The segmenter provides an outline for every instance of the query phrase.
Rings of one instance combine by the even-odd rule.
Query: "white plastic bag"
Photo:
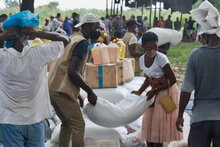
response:
[[[132,94],[130,96],[122,100],[118,103],[114,104],[104,99],[99,97],[95,106],[90,105],[92,104],[87,104],[84,109],[84,112],[89,119],[93,122],[101,126],[112,128],[126,125],[134,121],[140,117],[144,112],[146,108],[152,104],[154,102],[155,98],[153,98],[148,101],[146,96],[139,96]]]

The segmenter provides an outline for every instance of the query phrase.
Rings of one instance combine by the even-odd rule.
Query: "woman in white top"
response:
[[[140,67],[144,72],[146,74],[146,78],[144,82],[138,91],[131,91],[135,94],[140,95],[145,91],[148,86],[150,86],[153,88],[147,92],[148,99],[151,99],[156,94],[156,99],[154,104],[151,107],[147,108],[143,116],[142,126],[141,139],[147,142],[148,147],[162,147],[164,142],[170,142],[176,140],[182,140],[182,134],[176,130],[175,126],[175,122],[177,118],[178,109],[175,110],[170,113],[166,113],[159,101],[161,99],[168,95],[173,96],[171,97],[177,107],[179,103],[179,91],[176,85],[176,79],[174,74],[170,66],[169,60],[163,53],[157,52],[158,48],[157,44],[158,38],[156,34],[152,32],[146,32],[142,38],[142,46],[145,52],[145,54],[140,57]]]

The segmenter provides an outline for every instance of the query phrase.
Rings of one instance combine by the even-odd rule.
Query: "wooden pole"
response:
[[[151,0],[150,6],[151,4],[150,8],[150,12],[149,21],[149,25],[151,29],[152,26],[152,21],[151,23],[152,15],[152,8],[153,0]]]
[[[113,13],[113,0],[111,0],[111,6],[110,15],[114,14]]]
[[[108,0],[106,0],[106,15],[108,15]]]
[[[115,5],[115,0],[113,0],[113,6],[114,4],[113,9],[113,15],[115,15],[115,7],[116,3]]]
[[[181,13],[180,20],[180,29],[182,25],[183,13]]]
[[[159,13],[159,19],[161,16],[162,4],[162,2],[164,1],[160,0]]]
[[[120,16],[122,17],[123,11],[124,0],[122,0],[121,5],[121,12]]]
[[[143,18],[144,9],[144,5],[143,0],[141,1],[142,5],[142,16]]]
[[[157,13],[157,7],[156,7],[157,1],[156,1],[156,4],[155,3],[154,18],[153,18],[153,22],[155,22],[155,18],[157,15],[156,14]],[[154,24],[154,23],[153,24]]]
[[[116,13],[118,17],[119,11],[119,2],[117,5],[117,12]]]

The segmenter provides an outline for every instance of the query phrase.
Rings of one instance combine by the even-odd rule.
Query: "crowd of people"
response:
[[[162,147],[164,143],[182,139],[183,114],[192,92],[195,91],[194,107],[192,112],[191,125],[188,142],[189,147],[209,147],[211,143],[216,147],[220,146],[219,130],[220,122],[219,112],[220,78],[220,66],[219,62],[220,54],[220,28],[218,11],[207,0],[201,4],[200,9],[212,10],[212,14],[208,20],[205,15],[203,23],[208,23],[197,25],[203,28],[203,33],[200,32],[202,42],[202,46],[197,49],[193,50],[189,57],[185,74],[185,78],[181,90],[181,95],[176,84],[176,78],[168,58],[166,55],[169,49],[172,40],[159,44],[160,39],[156,32],[149,28],[147,17],[143,19],[140,15],[136,18],[132,15],[127,21],[125,17],[109,16],[100,19],[95,15],[91,13],[86,14],[80,19],[79,13],[73,13],[71,18],[67,17],[63,20],[60,13],[45,19],[45,23],[41,31],[32,26],[24,26],[20,28],[16,28],[10,27],[5,30],[1,29],[0,36],[0,69],[0,136],[5,147],[43,147],[45,138],[43,121],[52,115],[51,104],[62,123],[59,138],[59,147],[67,147],[71,141],[73,147],[84,147],[84,140],[85,124],[80,107],[83,107],[83,99],[79,92],[82,88],[87,94],[88,101],[91,105],[95,106],[98,100],[97,96],[83,78],[86,63],[88,59],[90,50],[88,50],[90,44],[98,41],[101,36],[107,45],[111,40],[121,37],[126,46],[125,58],[135,58],[139,68],[138,72],[143,71],[145,78],[141,87],[136,91],[132,91],[133,94],[140,95],[150,86],[152,88],[147,92],[148,100],[155,96],[155,102],[144,111],[142,124],[141,139],[146,142],[148,147]],[[162,17],[154,19],[153,27],[174,29],[180,31],[182,25],[178,17],[173,24],[170,14],[165,22]],[[185,36],[188,38],[193,36],[195,31],[194,26],[195,21],[199,23],[198,18],[192,21],[193,15],[189,20],[185,19],[184,30]],[[168,95],[171,96],[171,100],[176,107],[171,111],[167,112],[161,103],[161,100]],[[29,46],[28,39],[37,37],[53,41],[45,45]],[[0,15],[0,23],[7,22],[7,15]],[[14,40],[9,48],[5,48],[5,41]],[[47,78],[47,64],[53,62]],[[211,25],[209,20],[214,20]],[[107,35],[102,36],[104,31]]]
[[[151,27],[149,23],[147,16],[144,17],[140,16],[135,17],[134,15],[131,15],[129,19],[124,16],[106,15],[106,17],[101,17],[101,22],[102,22],[101,26],[109,36],[108,41],[112,40],[116,38],[123,38],[124,34],[128,31],[127,22],[128,20],[132,19],[136,20],[139,24],[137,29],[135,30],[135,34],[138,40],[143,33],[152,27],[158,27],[163,28],[174,29],[180,32],[182,27],[183,29],[183,41],[194,41],[196,40],[197,32],[201,29],[201,25],[195,23],[195,22],[190,15],[189,19],[185,18],[184,22],[181,22],[180,18],[176,16],[176,20],[173,23],[172,19],[171,21],[172,17],[170,14],[165,21],[163,16],[160,16],[159,20],[158,17],[154,17],[153,22]],[[46,18],[45,17],[45,22],[42,27],[42,30],[45,31],[56,32],[64,34],[68,36],[70,36],[71,35],[73,31],[77,31],[78,29],[73,27],[80,22],[80,16],[78,13],[74,12],[73,11],[72,16],[66,16],[65,19],[62,19],[61,13],[57,13],[57,15],[50,16]],[[3,13],[0,17],[0,26],[1,28],[1,23],[7,19],[7,15]]]

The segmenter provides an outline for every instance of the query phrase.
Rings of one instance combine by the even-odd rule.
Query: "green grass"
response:
[[[168,57],[172,65],[177,66],[185,67],[187,62],[188,56],[193,49],[197,48],[202,44],[197,43],[187,42],[188,43],[184,42],[178,45],[174,46],[171,47],[168,53]]]

